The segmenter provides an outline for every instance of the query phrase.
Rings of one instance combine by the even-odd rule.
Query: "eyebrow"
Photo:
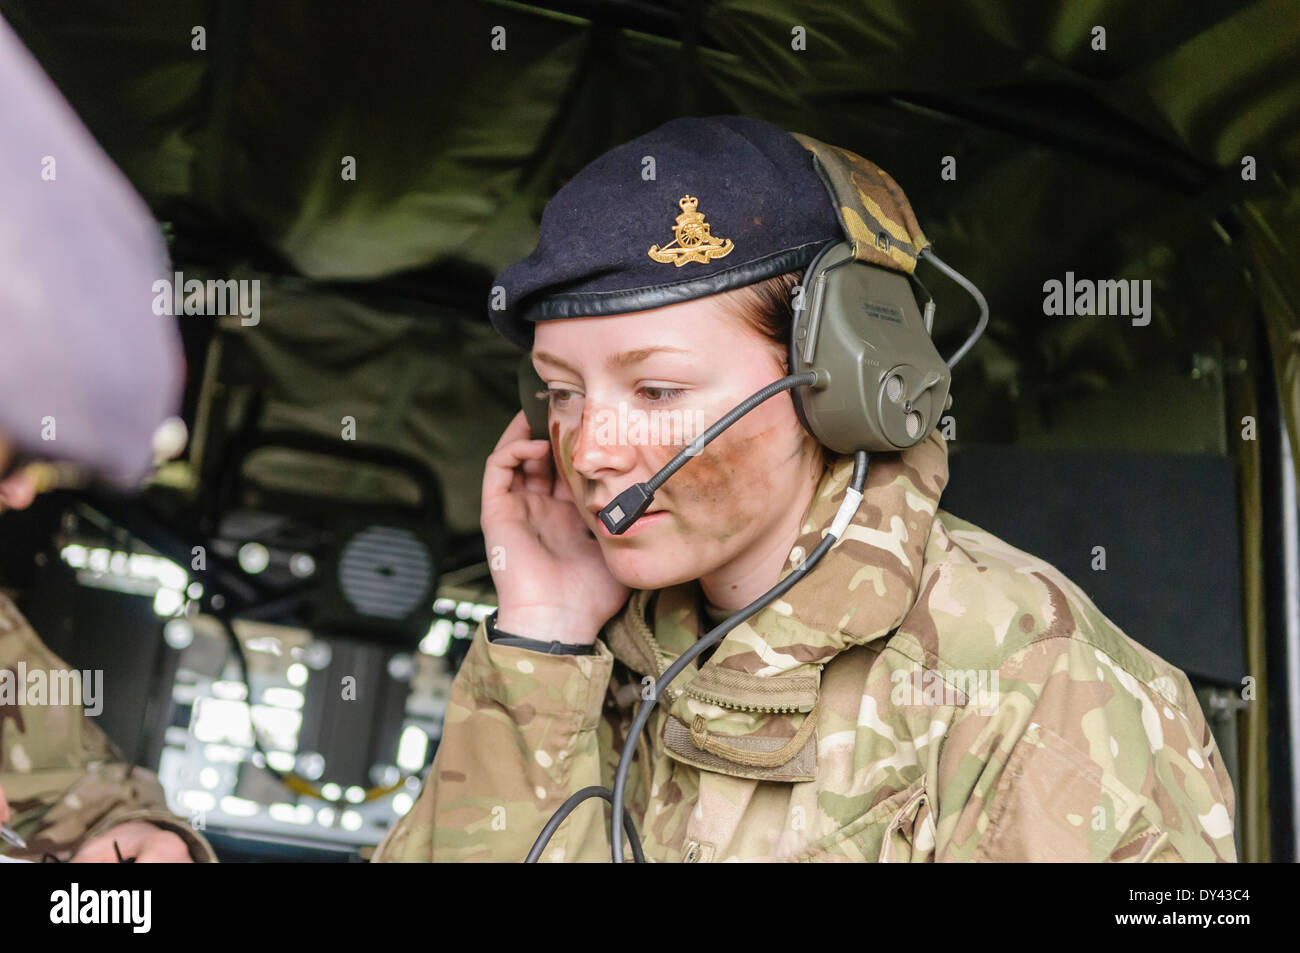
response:
[[[686,354],[691,353],[685,349],[667,346],[652,346],[622,352],[608,357],[605,363],[607,368],[611,369],[628,367],[641,362],[654,354],[663,352]],[[581,376],[577,368],[555,355],[542,351],[534,351],[533,356],[538,360],[558,367],[576,375]]]

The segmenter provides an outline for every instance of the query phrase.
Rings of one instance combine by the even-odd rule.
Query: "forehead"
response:
[[[545,320],[534,325],[534,351],[580,355],[606,355],[617,352],[659,349],[662,353],[710,351],[716,353],[718,347],[742,347],[747,334],[747,326],[738,319],[725,293],[648,310],[617,315]]]

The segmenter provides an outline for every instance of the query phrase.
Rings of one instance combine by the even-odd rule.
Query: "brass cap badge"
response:
[[[650,246],[648,256],[659,262],[672,262],[677,268],[691,261],[702,263],[725,256],[733,250],[734,245],[731,239],[720,239],[710,234],[710,227],[703,214],[697,211],[698,199],[688,194],[679,199],[679,205],[683,211],[676,219],[674,228],[675,240],[662,248],[657,244]]]

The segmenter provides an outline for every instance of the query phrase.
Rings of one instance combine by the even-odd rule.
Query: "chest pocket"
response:
[[[992,797],[988,824],[974,855],[974,861],[1009,862],[1085,862],[1106,860],[1112,855],[1124,834],[1137,823],[1145,799],[1045,725],[1031,723],[1014,745]],[[1153,829],[1154,836],[1135,849],[1144,857],[1163,848],[1166,841],[1157,839],[1161,831]]]
[[[925,786],[926,777],[923,775],[907,787],[895,793],[837,831],[808,848],[793,859],[802,862],[926,862],[934,860],[935,830],[933,814]]]

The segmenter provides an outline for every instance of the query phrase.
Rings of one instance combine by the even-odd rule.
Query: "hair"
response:
[[[793,295],[802,277],[803,271],[792,271],[725,292],[719,296],[725,309],[758,335],[772,344],[780,366],[788,374],[788,353],[791,329],[794,318]]]
[[[784,373],[789,374],[788,360],[792,326],[794,319],[794,290],[801,282],[804,272],[798,269],[735,289],[720,296],[726,302],[730,312],[758,335],[773,345],[779,363]],[[832,462],[832,453],[817,441],[818,459],[823,468]]]

